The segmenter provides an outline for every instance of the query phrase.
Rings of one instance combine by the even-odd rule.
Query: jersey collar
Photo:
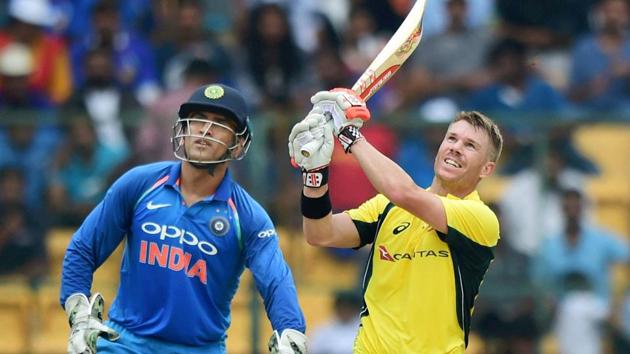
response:
[[[214,194],[213,200],[218,200],[222,201],[227,202],[230,197],[233,183],[233,180],[231,176],[230,170],[228,169],[217,189]],[[167,182],[165,184],[178,189],[180,182],[181,166],[182,162],[180,161],[173,164],[170,169]]]
[[[480,200],[479,194],[478,194],[477,190],[475,190],[463,198],[460,198],[456,196],[448,193],[446,197],[449,199],[464,200]]]

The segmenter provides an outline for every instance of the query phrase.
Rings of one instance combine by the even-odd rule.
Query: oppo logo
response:
[[[265,230],[258,233],[257,236],[259,238],[266,238],[273,237],[275,234],[276,236],[276,231],[273,229],[267,229],[269,230]]]
[[[147,234],[152,235],[159,235],[160,240],[164,240],[168,238],[178,239],[180,244],[184,244],[197,247],[202,252],[210,256],[215,255],[218,253],[216,246],[206,241],[199,241],[199,238],[194,234],[182,228],[170,225],[162,225],[151,222],[146,222],[141,225],[141,229]]]

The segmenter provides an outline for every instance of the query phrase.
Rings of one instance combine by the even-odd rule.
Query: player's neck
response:
[[[180,186],[181,192],[188,206],[215,193],[219,185],[225,176],[227,169],[227,164],[223,163],[218,165],[210,175],[206,169],[197,168],[188,163],[184,162],[181,167]]]
[[[476,186],[461,186],[454,184],[450,184],[436,177],[435,176],[429,189],[433,193],[441,196],[445,196],[449,194],[457,197],[463,199],[475,190]]]

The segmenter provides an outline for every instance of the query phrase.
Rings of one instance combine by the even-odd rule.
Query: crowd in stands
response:
[[[248,162],[235,166],[237,176],[263,201],[277,224],[298,227],[301,218],[296,214],[300,179],[288,163],[286,144],[289,128],[309,110],[309,97],[318,90],[351,86],[394,32],[413,4],[413,0],[247,0],[8,0],[0,5],[0,273],[23,272],[36,281],[46,276],[45,234],[51,227],[77,227],[122,172],[137,164],[174,158],[170,138],[178,107],[202,83],[221,82],[241,89],[250,105],[255,136]],[[588,353],[601,353],[601,329],[605,323],[618,348],[630,342],[630,294],[620,301],[611,298],[610,267],[629,263],[628,239],[594,226],[584,192],[585,177],[599,174],[597,163],[585,157],[571,141],[576,121],[605,119],[630,121],[630,4],[624,0],[556,0],[534,1],[494,0],[428,0],[421,46],[390,83],[368,102],[373,118],[361,131],[381,151],[399,163],[423,187],[431,182],[436,134],[458,110],[480,110],[502,123],[507,149],[499,173],[512,177],[505,193],[493,204],[502,222],[502,241],[495,253],[497,266],[490,269],[476,314],[476,329],[498,353],[534,353],[543,332],[557,330],[562,353],[575,353],[589,346],[573,340],[576,336],[594,346]],[[337,147],[331,165],[331,195],[335,208],[348,209],[375,193],[353,160]],[[549,149],[542,160],[534,148],[544,130]],[[334,326],[356,323],[346,317]],[[337,256],[352,258],[351,254],[338,251]]]

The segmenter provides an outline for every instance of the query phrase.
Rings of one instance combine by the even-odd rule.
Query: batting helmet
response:
[[[234,88],[221,84],[212,84],[202,86],[195,90],[188,100],[179,107],[178,118],[173,128],[173,136],[172,140],[175,156],[182,160],[200,164],[211,164],[242,159],[247,152],[252,140],[252,134],[249,125],[249,119],[247,105],[242,95]],[[189,127],[191,121],[199,121],[201,118],[191,118],[190,114],[196,112],[211,112],[224,115],[236,123],[236,132],[226,125],[224,128],[229,130],[235,135],[234,144],[228,147],[226,155],[220,159],[199,161],[189,159],[184,146],[184,138],[193,137],[211,140],[221,144],[226,144],[209,136],[195,136]],[[234,153],[238,147],[242,147],[239,153]],[[211,123],[216,125],[223,126],[218,123]]]

